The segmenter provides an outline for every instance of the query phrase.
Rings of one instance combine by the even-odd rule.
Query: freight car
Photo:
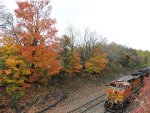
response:
[[[129,101],[132,95],[137,92],[140,88],[141,87],[144,85],[143,80],[145,76],[149,76],[150,74],[150,67],[146,68],[130,75],[131,76],[125,76],[119,79],[109,83],[108,88],[106,90],[107,94],[107,98],[104,104],[105,109],[108,110],[122,110],[128,103],[129,105]]]
[[[150,67],[146,68],[142,70],[137,71],[136,73],[133,73],[130,75],[137,76],[139,75],[143,77],[148,77],[150,74]]]

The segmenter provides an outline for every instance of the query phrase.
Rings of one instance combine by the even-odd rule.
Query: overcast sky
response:
[[[76,26],[77,28],[81,28],[82,29],[88,27],[98,32],[102,36],[107,38],[107,40],[111,41],[131,47],[138,49],[149,50],[150,52],[150,0],[52,0],[52,18],[56,18],[57,22],[56,26],[59,31],[59,34],[64,32],[64,30],[68,25],[69,23]],[[14,0],[3,0],[6,5],[12,10],[15,6]]]

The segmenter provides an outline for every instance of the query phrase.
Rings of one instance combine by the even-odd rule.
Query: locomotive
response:
[[[144,85],[143,81],[144,77],[149,75],[150,73],[150,68],[146,68],[146,69],[138,71],[139,72],[134,73],[129,76],[125,76],[117,80],[110,82],[106,90],[107,94],[107,98],[104,104],[105,109],[108,110],[121,110],[128,104],[129,104],[131,96],[135,93]]]

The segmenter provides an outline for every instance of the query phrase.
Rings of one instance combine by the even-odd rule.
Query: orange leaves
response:
[[[67,69],[64,70],[70,75],[76,72],[80,72],[80,70],[82,66],[81,65],[81,61],[79,60],[81,60],[79,56],[79,53],[74,49],[71,54],[70,57],[70,61],[68,66]]]
[[[62,67],[60,65],[60,60],[58,59],[59,55],[59,54],[55,52],[55,51],[43,46],[44,47],[39,48],[37,52],[36,50],[36,56],[35,54],[34,59],[33,61],[35,65],[36,63],[36,66],[41,68],[48,69],[48,73],[49,75],[53,75],[59,73],[59,72]]]
[[[32,76],[29,77],[29,82],[31,82],[31,83],[37,80]]]
[[[24,83],[23,86],[24,88],[28,88],[32,85],[28,83]]]
[[[23,10],[27,7],[31,7],[32,5],[27,2],[17,2],[17,4],[21,11],[22,10]]]
[[[34,15],[32,11],[33,5],[26,1],[27,2],[17,2],[17,4],[19,8],[20,9],[15,10],[15,12],[17,15],[17,17],[24,18],[29,19],[27,20],[32,20],[33,16]]]
[[[57,40],[56,34],[56,30],[53,25],[55,24],[55,20],[49,18],[49,15],[46,15],[51,11],[48,9],[44,9],[48,4],[50,2],[45,1],[41,1],[35,2],[37,1],[33,1],[29,2],[18,2],[18,9],[16,10],[17,20],[18,20],[17,27],[19,31],[18,36],[18,37],[21,42],[21,44],[17,44],[17,52],[29,63],[27,64],[32,66],[28,67],[32,70],[32,75],[31,75],[30,71],[25,70],[21,71],[24,73],[22,74],[28,74],[35,77],[32,78],[37,78],[40,76],[39,75],[38,71],[41,69],[45,69],[47,70],[49,75],[51,75],[59,73],[60,69],[62,68],[60,65],[60,61],[58,58],[59,54],[57,53],[58,49],[57,51],[58,46],[56,42]],[[30,80],[33,81],[35,80]]]
[[[11,74],[11,70],[9,69],[5,70],[4,69],[4,73],[7,75]]]
[[[0,68],[0,76],[3,72]]]

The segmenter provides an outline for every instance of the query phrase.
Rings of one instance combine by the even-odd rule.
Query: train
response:
[[[130,103],[130,100],[133,95],[143,86],[144,86],[144,82],[143,81],[144,77],[148,77],[150,74],[150,67],[149,67],[147,68],[146,68],[142,70],[137,71],[136,73],[132,73],[131,75],[127,76],[125,76],[117,80],[115,80],[111,82],[107,85],[106,91],[107,95],[104,105],[105,109],[109,111],[112,110],[121,110]]]

